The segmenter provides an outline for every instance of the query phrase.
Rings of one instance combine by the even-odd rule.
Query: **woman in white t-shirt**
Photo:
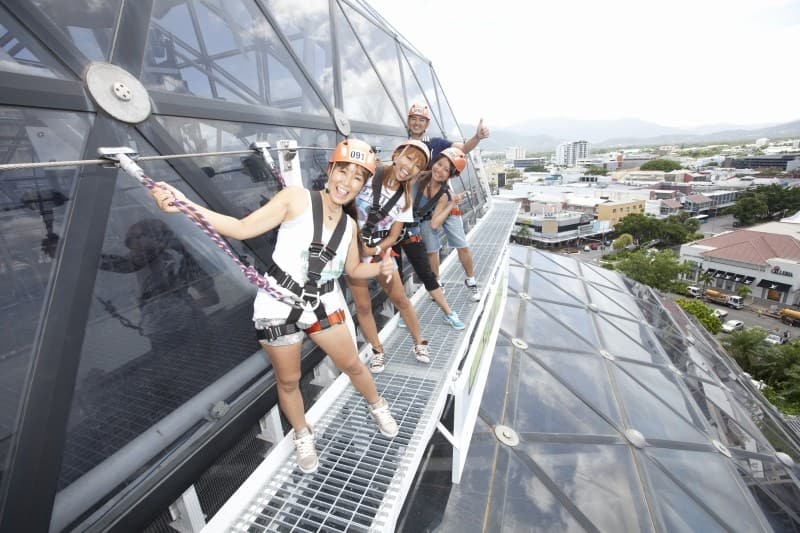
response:
[[[294,430],[297,466],[305,473],[314,472],[318,466],[314,435],[305,418],[303,399],[299,388],[301,346],[304,333],[323,349],[369,403],[369,410],[384,435],[392,437],[398,434],[398,426],[390,412],[388,404],[378,393],[371,375],[358,356],[356,345],[347,327],[343,327],[345,314],[340,305],[342,301],[336,279],[346,272],[348,279],[363,279],[380,275],[382,279],[394,276],[395,263],[387,253],[380,262],[370,264],[360,261],[357,225],[345,210],[375,171],[377,161],[373,149],[363,141],[348,139],[338,144],[329,160],[327,185],[324,192],[310,192],[301,187],[287,187],[274,196],[267,204],[241,219],[219,214],[188,200],[177,190],[163,182],[151,192],[159,208],[168,212],[178,211],[172,202],[177,199],[188,204],[208,221],[219,234],[239,240],[254,238],[280,225],[268,272],[271,287],[297,302],[293,305],[259,289],[254,306],[254,320],[261,345],[271,362],[277,378],[279,405]],[[336,252],[331,259],[319,260],[322,254],[312,253],[314,240]]]
[[[393,246],[399,239],[404,223],[413,221],[413,201],[411,195],[411,183],[418,173],[427,167],[430,157],[429,149],[422,141],[408,140],[403,142],[393,151],[391,163],[381,166],[360,192],[355,201],[361,233],[363,262],[374,261]],[[360,328],[372,348],[373,355],[370,361],[370,370],[374,373],[381,373],[385,368],[385,355],[372,312],[372,306],[367,279],[357,279],[347,276],[347,282],[354,300]],[[422,338],[418,317],[405,292],[401,277],[397,271],[388,282],[383,276],[377,279],[404,321],[413,340],[415,357],[418,361],[426,364],[430,362],[428,342]]]

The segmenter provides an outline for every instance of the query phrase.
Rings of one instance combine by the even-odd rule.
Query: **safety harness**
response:
[[[271,261],[265,272],[275,279],[280,286],[290,291],[297,297],[298,301],[292,308],[284,324],[268,326],[257,330],[257,335],[260,340],[273,341],[280,337],[302,331],[296,324],[305,310],[310,310],[314,312],[318,322],[303,330],[308,334],[317,332],[344,321],[346,317],[341,309],[328,315],[321,300],[322,296],[332,291],[335,287],[336,280],[331,279],[321,284],[319,282],[323,270],[330,260],[334,258],[347,226],[347,215],[342,213],[330,239],[327,244],[322,243],[323,209],[321,192],[314,190],[311,194],[312,214],[314,226],[313,237],[308,249],[307,281],[304,285],[295,280],[275,263]]]
[[[380,206],[381,193],[383,176],[384,176],[383,168],[379,166],[373,178],[372,185],[372,204],[369,209],[366,220],[361,229],[361,234],[364,245],[371,246],[386,236],[387,231],[375,231],[375,226],[382,220],[387,217],[389,213],[399,200],[403,193],[403,188],[399,186],[395,193],[384,206]]]
[[[424,187],[419,186],[415,196],[413,206],[414,222],[404,224],[403,232],[399,240],[400,244],[416,243],[422,241],[422,236],[418,233],[411,235],[409,234],[413,228],[418,228],[422,221],[431,220],[436,204],[443,194],[447,194],[449,198],[449,188],[445,182],[439,189],[426,203],[422,204],[422,200],[426,198],[423,194]]]

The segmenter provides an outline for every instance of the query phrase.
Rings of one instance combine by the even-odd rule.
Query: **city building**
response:
[[[614,228],[619,221],[630,214],[643,214],[645,210],[645,200],[634,200],[630,201],[612,201],[600,204],[597,207],[596,217],[599,222],[607,222],[609,228]]]
[[[555,164],[561,166],[575,166],[578,160],[586,158],[589,156],[589,143],[583,140],[560,143],[556,150],[554,161]]]
[[[725,159],[722,166],[740,169],[776,168],[784,171],[791,170],[798,167],[800,158],[800,153],[793,153],[789,154],[754,156],[749,156]]]
[[[525,149],[521,147],[517,146],[513,146],[506,149],[505,156],[506,161],[514,161],[520,159],[524,159],[526,154],[525,153]]]
[[[704,273],[711,275],[713,280],[709,286],[733,294],[742,285],[749,287],[751,296],[787,305],[800,304],[800,243],[797,223],[773,223],[751,229],[728,232],[682,245],[680,249],[680,259],[691,262],[693,270],[688,278],[699,283]]]

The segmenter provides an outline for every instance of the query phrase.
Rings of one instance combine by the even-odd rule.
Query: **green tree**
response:
[[[690,266],[686,263],[680,263],[678,255],[674,251],[668,250],[652,253],[643,250],[639,250],[630,254],[615,265],[616,269],[622,272],[634,280],[663,291],[673,290],[675,282],[680,276],[690,271]]]
[[[656,170],[668,172],[674,171],[682,168],[682,164],[678,162],[672,160],[666,159],[656,159],[648,161],[641,165],[640,170]]]
[[[678,298],[674,301],[689,314],[695,316],[705,329],[714,334],[718,333],[721,328],[721,322],[719,318],[713,314],[713,310],[708,306],[696,299]]]
[[[765,330],[757,328],[748,328],[744,330],[733,332],[729,337],[723,340],[722,344],[731,356],[733,357],[743,370],[753,375],[757,375],[757,366],[762,359],[767,347],[764,342],[767,333]]]
[[[628,233],[624,233],[612,242],[612,248],[615,250],[621,250],[632,244],[634,240],[632,236]]]
[[[586,175],[595,175],[606,176],[609,172],[604,168],[592,165],[585,172]]]
[[[704,292],[708,285],[709,285],[713,282],[714,278],[714,276],[709,273],[707,271],[702,273],[699,275],[698,280],[702,285],[703,290],[704,288]]]
[[[729,208],[729,212],[738,220],[740,224],[746,226],[754,223],[767,217],[769,210],[767,204],[762,198],[755,196],[747,196],[738,200],[734,205]]]
[[[751,294],[752,290],[749,286],[742,284],[740,284],[735,290],[736,294],[742,297],[743,301],[745,300],[747,296]]]

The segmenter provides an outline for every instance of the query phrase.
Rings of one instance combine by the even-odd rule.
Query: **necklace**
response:
[[[342,207],[338,205],[338,209],[331,208],[329,204],[330,200],[324,202],[326,208],[328,212],[326,215],[329,221],[334,221],[334,216],[333,218],[334,213],[338,215],[341,213]],[[328,193],[324,194],[327,198],[328,194]]]

